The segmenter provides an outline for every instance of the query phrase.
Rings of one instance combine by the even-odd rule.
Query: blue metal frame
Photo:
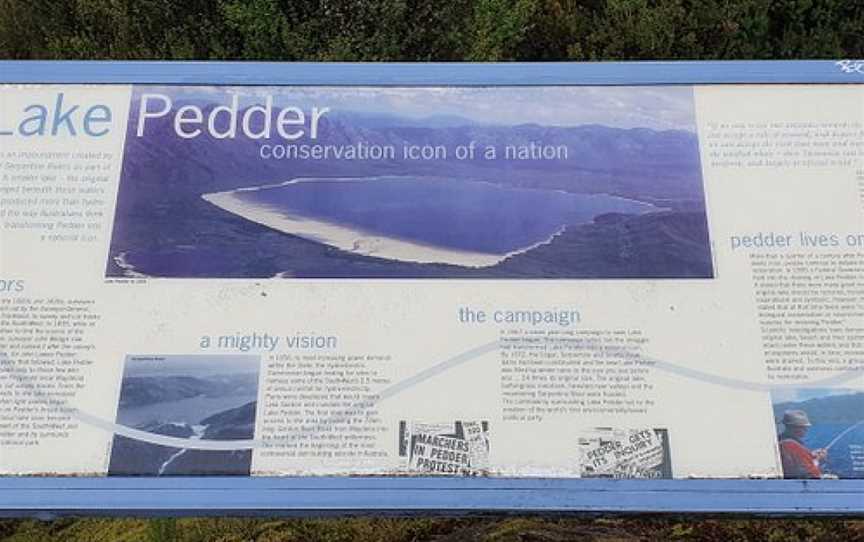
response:
[[[864,83],[864,61],[732,61],[548,63],[298,63],[246,62],[184,62],[46,61],[0,61],[0,83],[182,84],[245,85],[278,85],[413,86],[436,85],[479,86],[511,85],[524,86],[555,85],[664,85],[687,84],[776,84],[780,83],[821,84]]]
[[[610,480],[411,477],[207,477],[135,478],[0,477],[0,516],[50,517],[63,514],[136,515],[269,514],[291,515],[330,514],[395,514],[509,512],[616,512],[794,514],[864,515],[864,480],[653,480]],[[31,61],[0,61],[0,83],[223,85],[472,86],[748,84],[864,84],[864,61],[853,61],[771,61],[568,63],[397,63],[375,64],[345,63]]]
[[[39,478],[0,478],[0,516],[115,515],[203,515],[427,514],[438,513],[457,514],[491,512],[531,512],[700,513],[861,515],[864,511],[864,498],[861,481],[843,480],[798,481],[784,480],[665,480],[661,481],[420,477],[314,477],[258,478],[198,477],[149,478]]]

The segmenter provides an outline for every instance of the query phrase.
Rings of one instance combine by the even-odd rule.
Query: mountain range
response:
[[[793,401],[778,403],[773,406],[776,421],[782,420],[784,412],[788,410],[804,410],[812,424],[838,424],[857,423],[864,419],[864,392],[832,395],[799,401]]]
[[[258,157],[259,144],[287,142],[247,139],[179,138],[169,116],[148,121],[145,137],[136,137],[134,122],[129,125],[107,275],[124,277],[130,265],[143,275],[174,277],[363,277],[592,278],[615,277],[640,278],[709,278],[713,276],[697,137],[692,132],[613,128],[599,125],[553,127],[530,124],[515,126],[479,124],[457,117],[440,118],[430,126],[398,116],[337,111],[322,118],[316,144],[337,145],[363,143],[382,145],[444,145],[449,148],[470,143],[500,147],[535,142],[568,147],[568,158],[562,161],[481,159],[459,161],[452,156],[431,162],[397,159],[386,161],[318,161],[266,160]],[[217,208],[201,199],[202,194],[281,182],[299,177],[379,176],[392,174],[441,177],[578,193],[606,193],[653,204],[665,210],[651,217],[632,215],[572,228],[545,246],[538,257],[535,249],[494,266],[480,269],[440,264],[415,264],[353,254],[267,228]],[[137,116],[134,99],[131,119]]]
[[[223,451],[219,450],[193,450],[154,444],[118,435],[114,436],[109,467],[109,475],[141,476],[178,475],[250,475],[252,449]],[[253,401],[238,407],[226,410],[209,416],[193,426],[186,423],[176,423],[168,421],[154,421],[137,428],[155,434],[188,439],[196,436],[202,440],[244,440],[253,438],[254,432],[257,402]]]
[[[125,377],[121,385],[120,402],[120,408],[131,408],[169,401],[174,401],[201,396],[214,398],[229,395],[253,395],[257,394],[258,380],[258,373],[234,373],[205,376],[194,376],[180,375]]]

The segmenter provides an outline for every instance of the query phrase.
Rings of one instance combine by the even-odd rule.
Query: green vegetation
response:
[[[515,60],[864,58],[864,2],[848,0],[453,0],[445,2],[426,0],[99,0],[0,0],[0,58],[25,59],[209,59],[415,61],[440,60]]]
[[[407,542],[426,540],[441,542],[561,542],[573,540],[584,542],[622,542],[648,540],[730,542],[754,540],[773,542],[799,542],[808,541],[841,542],[864,540],[864,521],[826,518],[806,520],[645,518],[616,518],[507,517],[503,518],[333,519],[304,519],[292,520],[227,518],[215,519],[167,519],[149,520],[123,519],[72,519],[49,522],[0,520],[0,540],[11,542],[320,542]]]

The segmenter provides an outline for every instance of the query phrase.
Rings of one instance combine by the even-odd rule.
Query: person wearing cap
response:
[[[822,472],[819,464],[828,456],[826,450],[820,449],[811,451],[804,445],[803,440],[811,425],[806,412],[799,410],[790,410],[785,412],[782,421],[785,429],[778,437],[783,472],[785,478],[821,478]]]

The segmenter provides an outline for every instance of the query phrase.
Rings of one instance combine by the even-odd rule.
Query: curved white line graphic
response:
[[[230,440],[207,440],[172,437],[140,430],[112,422],[65,404],[49,403],[43,394],[12,372],[10,376],[29,389],[47,405],[54,410],[70,412],[81,422],[117,435],[148,443],[177,448],[224,451],[245,450],[266,447],[265,441],[258,439]],[[386,388],[378,394],[375,400],[356,403],[347,409],[320,422],[314,428],[293,434],[290,439],[280,439],[280,443],[317,434],[317,428],[324,428],[344,420],[358,410],[365,410],[388,398],[462,364],[499,349],[500,341],[493,341],[468,350],[437,364]],[[769,384],[752,382],[709,373],[658,360],[642,357],[642,362],[662,371],[692,379],[735,389],[759,392],[788,388],[821,387],[846,383],[864,376],[864,370],[852,369],[824,379],[806,382],[785,384]]]

